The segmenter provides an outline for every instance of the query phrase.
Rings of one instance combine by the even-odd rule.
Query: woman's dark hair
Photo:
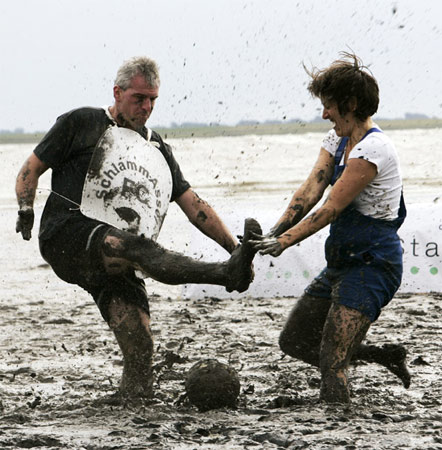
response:
[[[309,92],[314,96],[323,100],[336,102],[338,107],[339,113],[343,115],[350,111],[350,101],[352,98],[356,99],[356,109],[353,113],[358,120],[363,121],[375,114],[378,108],[379,100],[379,88],[376,80],[358,57],[354,54],[345,52],[341,52],[342,59],[336,60],[327,68],[321,70],[314,67],[311,71],[304,67],[311,78],[308,88]]]

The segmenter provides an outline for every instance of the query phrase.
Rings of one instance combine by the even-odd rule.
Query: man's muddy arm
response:
[[[33,207],[39,178],[49,167],[44,163],[33,153],[32,153],[25,162],[18,174],[16,181],[16,196],[19,208],[18,217],[16,224],[16,232],[20,232],[24,240],[30,240],[34,221],[34,212]]]
[[[187,216],[191,223],[203,233],[212,239],[229,252],[232,253],[238,243],[222,220],[211,206],[197,195],[193,190],[189,188],[176,201],[176,202]]]

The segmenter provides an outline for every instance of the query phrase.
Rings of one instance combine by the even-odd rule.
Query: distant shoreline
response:
[[[300,122],[278,123],[262,123],[231,126],[220,125],[191,127],[187,126],[170,128],[154,128],[165,139],[208,138],[226,136],[263,135],[288,134],[302,134],[312,132],[324,132],[331,128],[329,122],[312,122],[304,123]],[[386,120],[380,119],[374,121],[384,130],[405,129],[421,129],[442,128],[442,119],[434,119],[427,118],[423,119],[400,119]],[[14,144],[39,143],[45,134],[44,132],[36,132],[32,133],[0,133],[0,144]]]

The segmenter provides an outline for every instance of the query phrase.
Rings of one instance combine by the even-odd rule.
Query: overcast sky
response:
[[[28,131],[46,131],[61,113],[80,106],[100,106],[113,103],[112,89],[116,71],[123,60],[135,55],[147,55],[155,58],[160,67],[162,83],[156,108],[149,122],[150,126],[167,126],[172,123],[196,122],[234,124],[242,120],[288,120],[296,118],[308,121],[320,114],[320,104],[306,92],[307,77],[301,65],[324,67],[337,58],[340,51],[352,49],[372,71],[381,86],[381,102],[378,117],[393,118],[402,117],[407,113],[420,113],[432,117],[442,117],[442,1],[435,0],[202,0],[15,0],[0,2],[0,52],[2,60],[0,75],[2,94],[0,105],[0,130],[22,128]]]

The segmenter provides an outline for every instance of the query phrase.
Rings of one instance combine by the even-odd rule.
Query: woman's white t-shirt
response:
[[[402,180],[397,152],[391,140],[382,132],[373,132],[368,135],[353,148],[349,155],[349,159],[362,158],[376,165],[377,169],[377,173],[375,177],[353,201],[352,203],[359,212],[367,216],[387,220],[392,220],[397,218],[402,190]],[[330,130],[326,137],[324,138],[322,147],[334,156],[341,140],[336,134],[335,130]],[[344,153],[340,165],[343,165]]]

